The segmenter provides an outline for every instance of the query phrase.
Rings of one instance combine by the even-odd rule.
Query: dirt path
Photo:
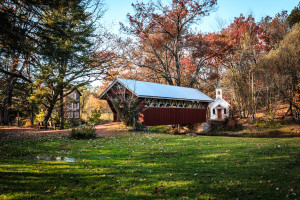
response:
[[[102,136],[108,136],[119,135],[123,133],[123,132],[127,130],[121,127],[121,123],[119,122],[111,122],[113,123],[109,123],[98,125],[95,126],[96,131],[97,135],[101,137]]]
[[[55,136],[56,137],[60,137],[62,138],[67,137],[71,129],[59,130],[40,130],[32,128],[28,128],[12,126],[0,126],[0,140],[6,139],[21,138],[47,138]],[[112,122],[114,123],[109,123],[98,125],[95,126],[96,132],[99,137],[102,137],[115,135],[119,135],[124,131],[123,129],[119,129],[121,123],[117,122]]]

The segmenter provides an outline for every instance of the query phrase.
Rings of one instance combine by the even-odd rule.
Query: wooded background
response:
[[[266,120],[274,120],[280,105],[287,104],[289,108],[285,116],[300,119],[300,33],[300,3],[290,12],[280,11],[274,16],[266,16],[261,19],[242,15],[235,17],[229,26],[223,26],[222,31],[206,33],[192,29],[193,25],[199,23],[203,17],[216,10],[217,0],[174,0],[168,5],[164,5],[159,2],[144,3],[140,2],[133,4],[134,12],[127,15],[128,23],[121,24],[121,29],[128,37],[114,35],[100,22],[105,10],[104,1],[80,0],[69,1],[65,0],[48,1],[44,0],[5,0],[0,3],[0,118],[0,124],[17,124],[27,120],[32,126],[37,120],[36,115],[44,112],[42,117],[44,121],[56,119],[60,122],[60,129],[65,127],[64,98],[76,89],[80,90],[83,94],[81,106],[84,120],[88,121],[95,109],[105,113],[109,112],[104,103],[89,103],[87,108],[87,102],[97,102],[96,98],[100,91],[93,89],[88,85],[96,80],[103,80],[102,90],[117,77],[197,88],[214,98],[214,92],[218,83],[222,85],[225,95],[230,98],[232,114],[240,118],[248,118],[255,120],[258,112],[263,113]]]

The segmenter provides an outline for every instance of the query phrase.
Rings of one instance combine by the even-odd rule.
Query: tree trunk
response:
[[[255,108],[254,103],[255,105],[254,90],[254,73],[252,68],[251,75],[251,80],[252,78],[251,83],[251,93],[252,97],[251,99],[252,103],[250,104],[252,104],[251,109],[251,116],[252,114],[251,118],[251,121],[254,121],[255,119]]]
[[[10,124],[10,120],[9,118],[11,109],[12,101],[12,97],[14,88],[17,78],[13,77],[9,77],[7,81],[7,86],[5,95],[6,95],[4,100],[3,123],[4,125],[8,125]]]
[[[31,126],[33,129],[34,125],[34,108],[32,104],[30,107],[30,118]]]
[[[34,107],[35,107],[33,102],[32,102],[28,105],[30,105],[30,118],[31,128],[35,127],[34,126],[34,116],[35,118]],[[31,86],[30,91],[30,95],[33,95],[33,89]],[[30,75],[30,72],[29,73]]]
[[[292,103],[290,102],[289,108],[282,118],[283,119],[285,119],[286,116],[293,116]],[[289,115],[289,113],[290,113],[290,114]]]
[[[3,109],[0,105],[0,125],[3,124]]]
[[[60,123],[60,128],[61,130],[64,129],[64,109],[63,94],[63,90],[61,90],[60,93],[60,120],[61,118]]]
[[[45,123],[46,121],[46,125],[47,127],[47,123],[49,119],[50,118],[54,108],[55,103],[51,102],[50,106],[47,108],[47,114],[44,118]]]
[[[20,127],[20,119],[19,110],[17,113],[17,126]]]

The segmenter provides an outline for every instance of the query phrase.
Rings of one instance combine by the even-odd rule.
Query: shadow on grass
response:
[[[232,198],[247,199],[282,199],[292,195],[299,185],[300,159],[299,155],[300,149],[299,140],[294,141],[290,139],[281,140],[277,139],[236,138],[216,137],[195,137],[142,134],[133,136],[112,139],[106,138],[101,138],[91,141],[65,141],[61,140],[47,141],[34,141],[20,142],[12,141],[5,148],[1,148],[0,156],[0,184],[2,197],[21,199],[33,198],[38,199],[71,199],[75,198],[83,199],[182,199],[187,197],[205,199],[228,199]],[[76,162],[72,163],[52,161],[32,161],[24,159],[24,155],[36,155],[42,153],[52,155],[61,150],[72,151],[72,157],[76,158]]]

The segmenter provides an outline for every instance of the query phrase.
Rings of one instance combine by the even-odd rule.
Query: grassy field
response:
[[[148,133],[125,133],[121,136],[78,141],[66,139],[25,139],[0,141],[0,199],[117,199],[267,199],[299,199],[300,193],[300,138],[248,138],[226,137],[210,137],[202,136],[196,137]],[[39,160],[36,156],[44,156],[67,157],[75,159],[76,162]]]

